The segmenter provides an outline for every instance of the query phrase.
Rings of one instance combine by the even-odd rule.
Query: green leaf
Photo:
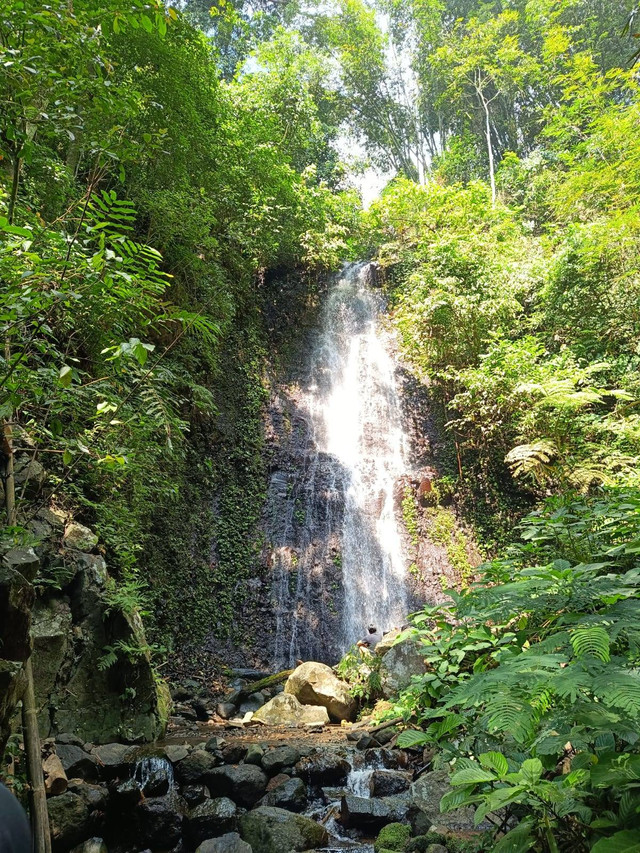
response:
[[[397,739],[397,744],[399,748],[405,749],[423,745],[430,742],[429,736],[424,731],[413,730],[409,729],[400,733]]]
[[[592,853],[638,853],[640,850],[640,830],[626,830],[617,833],[611,837],[602,839],[595,844],[591,849]]]
[[[59,374],[59,378],[60,384],[64,387],[68,387],[71,385],[73,376],[72,375],[72,368],[67,365],[63,365],[60,369]]]
[[[479,759],[482,766],[487,769],[495,771],[499,777],[505,776],[509,771],[507,759],[500,752],[492,752],[480,754]]]
[[[499,840],[492,849],[493,853],[525,853],[530,850],[536,841],[535,837],[531,834],[533,826],[532,821],[523,821]]]
[[[73,460],[73,456],[71,452],[67,449],[65,449],[62,456],[63,464],[68,466],[69,465],[70,465]]]
[[[463,785],[497,781],[497,777],[492,773],[478,765],[472,767],[468,767],[460,770],[451,777],[450,783],[455,786],[459,785]]]
[[[518,775],[525,781],[532,783],[537,782],[543,774],[543,766],[541,762],[538,758],[526,759],[521,766]]]

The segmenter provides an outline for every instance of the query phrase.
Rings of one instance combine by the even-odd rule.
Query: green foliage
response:
[[[417,546],[419,538],[419,528],[418,507],[417,500],[411,487],[406,485],[403,495],[402,502],[402,512],[405,529],[409,535],[412,545]]]
[[[381,685],[380,670],[382,659],[379,655],[369,653],[361,654],[359,649],[354,646],[343,657],[335,668],[338,677],[348,683],[352,694],[355,698],[359,699],[362,705],[372,704],[381,694]]]

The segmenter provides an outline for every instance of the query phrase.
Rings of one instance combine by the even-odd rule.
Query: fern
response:
[[[605,662],[610,661],[609,635],[605,629],[597,625],[595,626],[584,626],[573,629],[570,633],[572,647],[577,658],[582,658],[587,656],[594,657]]]
[[[550,464],[557,455],[558,451],[556,446],[553,442],[546,440],[540,440],[529,444],[517,445],[505,456],[505,461],[515,477],[524,477],[530,475],[539,483],[552,474]]]

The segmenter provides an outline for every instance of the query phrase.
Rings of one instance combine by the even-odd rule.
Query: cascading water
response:
[[[381,630],[388,630],[404,621],[408,606],[406,570],[398,520],[396,496],[398,479],[407,471],[407,441],[402,427],[394,364],[379,317],[384,307],[382,296],[367,285],[369,264],[348,265],[327,293],[317,338],[312,346],[305,378],[293,394],[282,393],[275,406],[278,431],[286,436],[290,455],[272,474],[267,507],[267,527],[273,571],[272,602],[276,615],[275,664],[289,666],[298,658],[324,660],[332,663],[363,634],[371,621]]]

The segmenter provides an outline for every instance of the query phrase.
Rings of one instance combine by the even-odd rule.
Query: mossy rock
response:
[[[429,847],[434,844],[439,844],[447,846],[447,837],[440,833],[434,832],[430,832],[409,839],[405,848],[406,853],[427,853]]]
[[[399,823],[390,823],[383,827],[376,839],[374,846],[375,853],[382,853],[386,850],[397,851],[403,851],[411,835],[411,827],[407,825]]]

